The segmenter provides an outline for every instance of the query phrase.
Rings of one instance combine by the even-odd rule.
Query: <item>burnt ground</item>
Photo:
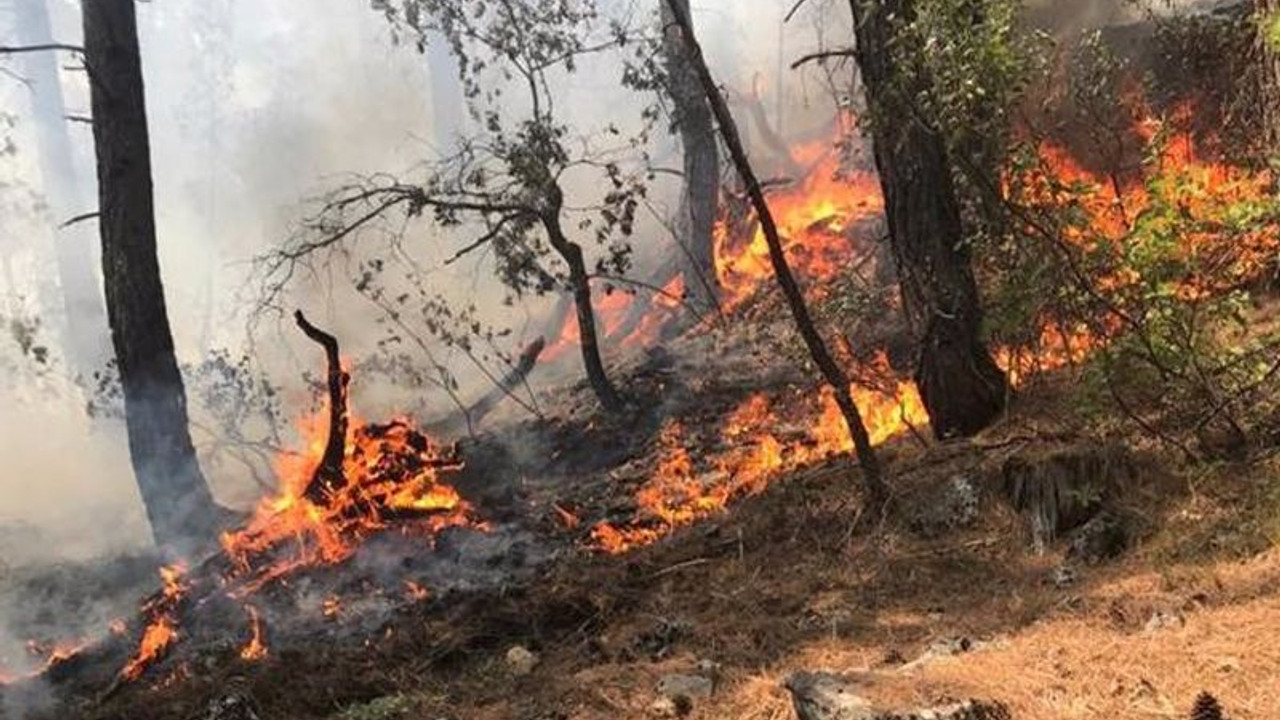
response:
[[[1160,452],[1142,454],[1123,491],[1125,506],[1140,519],[1137,548],[1115,563],[1076,567],[1072,583],[1054,582],[1066,543],[1053,544],[1043,556],[1032,551],[1027,522],[1007,505],[1002,469],[1012,457],[1080,441],[1091,442],[1045,412],[1054,402],[1024,402],[1024,412],[975,442],[921,447],[906,439],[886,449],[898,498],[895,512],[885,517],[861,516],[857,487],[846,461],[838,460],[795,473],[711,520],[677,532],[664,542],[618,557],[593,554],[566,542],[540,566],[537,577],[399,607],[357,641],[281,644],[264,660],[247,663],[228,653],[210,657],[172,683],[155,676],[108,699],[82,698],[54,716],[127,719],[204,717],[209,702],[235,691],[252,697],[261,718],[651,718],[663,674],[699,672],[715,677],[715,693],[693,704],[691,717],[786,718],[792,713],[782,681],[791,670],[883,669],[876,692],[885,701],[920,705],[951,697],[980,696],[1006,701],[1019,718],[1140,717],[1185,711],[1200,690],[1213,691],[1237,719],[1280,717],[1280,692],[1268,680],[1280,672],[1280,651],[1267,638],[1280,621],[1280,557],[1268,549],[1278,524],[1273,462],[1188,469],[1169,466]],[[973,479],[981,494],[980,511],[974,525],[925,538],[912,518],[958,474]],[[910,664],[940,642],[963,638],[976,646],[971,652]],[[518,673],[505,657],[517,645],[539,657],[531,673]],[[550,512],[542,533],[556,533]],[[589,491],[579,495],[583,508],[593,501]]]
[[[1186,467],[1160,447],[1072,412],[1060,387],[1072,378],[1051,379],[1023,394],[1008,419],[972,442],[938,444],[902,437],[882,449],[897,498],[890,514],[863,516],[855,469],[841,457],[779,477],[766,491],[648,547],[614,557],[586,547],[593,522],[628,516],[635,480],[657,460],[656,430],[667,416],[710,428],[753,392],[769,391],[784,419],[814,395],[801,376],[748,353],[724,352],[725,365],[708,372],[657,352],[626,369],[634,412],[622,422],[593,417],[584,387],[557,393],[548,420],[524,420],[462,443],[470,464],[455,483],[492,524],[489,532],[451,531],[430,548],[394,536],[373,541],[347,565],[310,571],[252,599],[267,619],[268,657],[250,662],[238,657],[247,630],[237,607],[205,616],[168,657],[138,682],[104,694],[132,643],[114,642],[54,671],[33,693],[6,689],[6,718],[35,707],[34,717],[136,720],[209,717],[210,703],[232,696],[249,698],[262,719],[480,718],[497,720],[645,718],[672,711],[658,702],[660,680],[669,673],[698,674],[714,681],[714,692],[685,708],[694,718],[793,718],[783,680],[795,670],[877,671],[871,693],[879,703],[913,706],[970,696],[1005,701],[1019,718],[1151,717],[1184,714],[1200,691],[1213,691],[1236,720],[1280,717],[1280,648],[1280,554],[1270,550],[1280,528],[1280,492],[1274,460]],[[1134,450],[1112,487],[1113,508],[1130,520],[1134,547],[1120,559],[1096,564],[1065,560],[1071,540],[1066,534],[1037,553],[1028,518],[1009,503],[1009,464],[1060,456],[1064,448],[1094,448],[1127,442]],[[921,523],[960,477],[976,489],[977,511],[965,523]],[[431,599],[410,601],[392,591],[404,579],[416,579],[432,589]],[[73,596],[79,584],[101,582],[61,574],[55,590]],[[328,618],[319,604],[328,594],[342,595],[342,611]],[[537,656],[531,670],[508,659],[517,646]],[[51,687],[61,698],[56,705],[24,705]],[[149,560],[122,561],[133,579]]]

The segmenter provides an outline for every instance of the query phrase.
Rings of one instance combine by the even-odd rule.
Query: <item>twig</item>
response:
[[[700,557],[673,565],[656,572],[647,577],[648,580],[653,580],[681,570],[706,564],[711,562],[710,558]]]
[[[856,57],[856,50],[852,48],[842,48],[844,49],[821,51],[806,54],[791,63],[790,69],[795,70],[810,62],[819,61],[835,58],[852,58]]]

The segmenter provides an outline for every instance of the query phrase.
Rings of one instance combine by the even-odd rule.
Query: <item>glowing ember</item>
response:
[[[406,598],[414,602],[421,602],[430,598],[430,594],[429,590],[416,582],[409,580],[404,580]]]
[[[34,668],[27,672],[12,672],[0,666],[0,686],[38,677],[53,668],[75,658],[88,646],[87,642],[79,641],[47,643],[31,639],[26,641],[24,648],[26,653],[35,664],[23,663],[29,668]]]
[[[264,641],[263,628],[260,616],[256,609],[251,606],[244,606],[249,618],[251,635],[250,639],[240,651],[240,658],[249,661],[257,661],[267,657],[268,651]]]
[[[322,613],[325,618],[332,620],[337,618],[341,609],[341,601],[339,597],[335,596],[328,596],[323,602],[322,609]]]

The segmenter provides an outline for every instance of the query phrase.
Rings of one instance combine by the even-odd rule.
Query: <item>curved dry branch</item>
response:
[[[321,346],[326,353],[329,414],[329,428],[327,441],[321,460],[304,492],[306,498],[318,504],[325,504],[329,494],[345,485],[346,481],[343,466],[348,425],[347,402],[347,390],[349,375],[342,369],[338,342],[335,337],[311,324],[299,309],[294,316],[296,323],[307,337]]]

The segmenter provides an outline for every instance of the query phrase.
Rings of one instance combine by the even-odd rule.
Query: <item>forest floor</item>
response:
[[[1181,463],[1176,454],[1111,421],[1099,425],[1071,401],[1071,373],[1045,378],[1020,394],[1007,418],[974,440],[936,443],[906,434],[880,448],[895,499],[890,513],[863,515],[857,468],[845,456],[818,462],[774,478],[766,489],[646,546],[613,556],[588,549],[590,525],[624,505],[634,489],[616,480],[620,466],[660,462],[659,426],[668,416],[713,429],[751,394],[767,390],[784,420],[796,416],[786,402],[811,403],[797,371],[761,371],[761,357],[739,348],[720,348],[721,366],[644,361],[627,371],[628,386],[651,400],[648,409],[624,423],[601,422],[590,413],[581,387],[558,395],[564,411],[533,438],[516,433],[479,452],[457,487],[488,516],[500,522],[523,518],[549,550],[536,578],[408,605],[361,642],[280,643],[256,663],[239,661],[232,632],[229,658],[187,668],[178,681],[138,684],[110,698],[80,698],[47,716],[129,720],[211,718],[210,702],[236,694],[251,698],[260,720],[376,720],[465,718],[469,720],[637,720],[664,716],[780,720],[795,717],[784,682],[794,671],[860,672],[866,694],[880,705],[912,708],[968,697],[1000,701],[1019,719],[1187,717],[1198,693],[1210,691],[1235,720],[1280,719],[1280,501],[1280,457],[1265,453],[1247,462]],[[1066,538],[1037,551],[1026,517],[1010,505],[1007,468],[1012,458],[1045,458],[1065,448],[1094,448],[1120,443],[1133,449],[1115,501],[1133,522],[1135,542],[1121,558],[1096,565],[1066,561]],[[29,619],[40,622],[67,583],[107,595],[92,576],[113,575],[118,591],[136,594],[155,561],[143,558],[48,583],[25,576]],[[940,532],[920,532],[917,513],[945,493],[958,477],[977,488],[974,521]],[[710,680],[711,692],[673,706],[659,689],[677,675]],[[559,507],[583,518],[577,529],[563,526]]]
[[[1122,497],[1143,528],[1135,548],[1113,563],[1075,567],[1070,582],[1060,577],[1065,542],[1034,552],[1025,520],[1005,502],[1001,469],[1007,458],[1063,443],[1060,402],[1051,388],[1024,399],[1010,418],[975,441],[922,446],[907,438],[884,448],[899,509],[931,497],[957,475],[975,480],[981,499],[977,523],[931,538],[921,537],[901,510],[881,517],[862,516],[856,475],[841,458],[777,479],[766,491],[647,547],[617,557],[577,551],[560,554],[534,583],[422,605],[359,647],[285,648],[253,666],[211,667],[178,684],[135,692],[85,711],[86,716],[124,719],[199,717],[210,698],[238,688],[253,698],[261,718],[568,720],[650,718],[673,712],[657,689],[668,674],[693,675],[713,680],[714,691],[677,710],[695,718],[783,719],[795,716],[783,682],[793,671],[874,672],[869,693],[880,703],[914,708],[969,697],[1000,700],[1020,719],[1186,717],[1198,693],[1211,691],[1236,720],[1280,718],[1280,551],[1271,548],[1280,528],[1280,468],[1274,460],[1186,467],[1164,461],[1161,450],[1142,452]]]

